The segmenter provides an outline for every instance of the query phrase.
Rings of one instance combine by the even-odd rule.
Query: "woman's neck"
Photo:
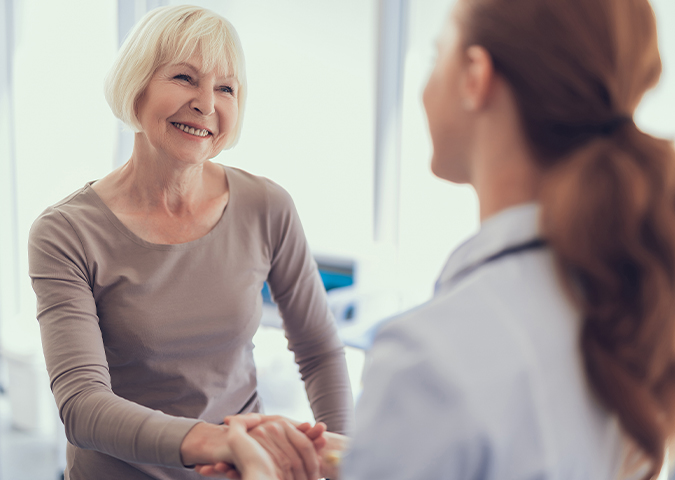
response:
[[[133,156],[119,171],[116,181],[119,189],[129,195],[129,200],[144,208],[152,210],[163,210],[174,215],[190,212],[199,202],[205,190],[204,183],[205,164],[193,165],[183,168],[173,168],[169,166],[158,164],[149,159],[143,159]]]
[[[493,162],[486,162],[482,171],[477,172],[472,183],[477,193],[480,207],[480,218],[481,222],[488,218],[505,209],[519,204],[532,202],[538,200],[539,196],[540,173],[536,169],[506,156],[502,156]]]
[[[150,146],[142,133],[136,135],[133,152],[130,159],[118,172],[116,176],[118,187],[125,191],[137,204],[150,209],[164,209],[169,213],[178,213],[182,210],[188,209],[203,196],[206,191],[205,187],[206,175],[212,166],[211,162],[188,163],[162,154]]]
[[[511,206],[538,200],[542,176],[542,172],[530,147],[520,123],[517,112],[514,108],[502,110],[495,115],[486,116],[477,123],[476,138],[472,154],[470,182],[476,190],[480,206],[480,217],[482,221]]]
[[[145,212],[146,215],[160,216],[177,219],[183,217],[196,215],[206,207],[214,203],[219,204],[227,201],[229,190],[225,171],[217,165],[209,161],[191,165],[179,162],[173,162],[150,155],[143,158],[135,148],[129,161],[125,164],[94,184],[92,188],[116,214]]]

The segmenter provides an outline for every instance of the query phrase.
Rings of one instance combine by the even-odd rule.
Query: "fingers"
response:
[[[225,478],[241,478],[236,472],[236,471],[228,467],[226,471],[222,467],[223,464],[220,463],[215,465],[199,465],[195,466],[195,471],[201,475],[206,477]],[[236,477],[230,476],[233,471],[237,475]]]
[[[226,478],[235,479],[240,479],[241,475],[237,471],[232,465],[223,462],[219,462],[213,466],[214,471],[218,473],[222,473]]]
[[[239,472],[232,466],[225,463],[219,463],[214,466],[215,470],[223,473],[224,477],[233,480],[239,480],[242,478]]]
[[[228,440],[234,458],[234,462],[243,479],[269,479],[276,478],[275,474],[276,469],[267,451],[247,433],[247,426],[251,423],[246,419],[237,417],[230,418],[228,433]]]
[[[263,447],[272,458],[283,478],[291,480],[311,480],[318,479],[320,474],[320,461],[317,453],[326,446],[326,440],[322,437],[327,428],[324,423],[320,422],[313,426],[308,423],[299,423],[277,415],[271,416],[256,414],[246,414],[226,417],[223,422],[231,427],[236,423],[242,429],[242,433],[246,431]]]
[[[250,413],[248,414],[234,415],[225,417],[224,422],[226,425],[230,425],[231,419],[236,418],[244,423],[247,430],[254,428],[263,423],[265,417],[263,415],[256,413]]]
[[[326,424],[322,422],[318,422],[308,430],[304,432],[310,440],[315,440],[322,436],[322,435],[327,429]]]
[[[318,452],[327,445],[327,440],[323,437],[323,433],[326,432],[327,428],[326,424],[322,422],[318,422],[317,424],[312,427],[309,423],[304,423],[298,426],[297,429],[302,432],[313,442],[315,450]]]
[[[215,465],[201,465],[195,467],[195,471],[201,475],[207,477],[227,478],[233,480],[240,480],[241,476],[236,470],[229,467],[225,472],[219,466],[224,464],[217,464]]]
[[[304,433],[308,432],[312,427],[310,423],[306,422],[296,426],[296,428],[300,431]]]
[[[321,448],[325,444],[321,439],[322,434],[327,431],[327,427],[325,423],[321,422],[317,422],[313,427],[309,422],[300,423],[281,416],[275,415],[271,416],[258,414],[241,414],[243,415],[229,416],[225,417],[224,422],[225,424],[229,425],[232,418],[236,418],[245,419],[248,431],[262,423],[271,422],[285,422],[289,423],[305,434],[312,441],[318,440],[317,448]]]
[[[292,425],[284,424],[286,436],[289,440],[302,459],[303,464],[309,478],[314,479],[319,479],[319,459],[311,439]]]
[[[282,427],[278,424],[274,422],[268,422],[248,432],[269,454],[278,468],[283,479],[287,480],[291,480],[295,478],[299,480],[307,480],[302,467],[302,462],[299,456],[289,444]]]
[[[310,439],[293,425],[281,419],[280,421],[269,421],[262,424],[250,433],[271,455],[285,478],[301,480],[314,480],[319,478],[319,461],[318,456]]]
[[[321,436],[314,440],[313,441],[313,445],[316,451],[319,452],[324,448],[326,447],[327,443],[327,441],[325,437]]]
[[[224,418],[224,423],[229,425],[229,421],[233,418],[243,418],[245,419],[250,417],[255,419],[259,419],[259,421],[256,425],[260,423],[272,422],[277,421],[284,421],[288,422],[297,427],[303,424],[302,423],[279,415],[265,415],[258,413],[250,413],[246,414],[229,415]]]

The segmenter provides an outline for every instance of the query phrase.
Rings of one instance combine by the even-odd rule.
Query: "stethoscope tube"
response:
[[[508,256],[514,255],[533,250],[537,250],[547,247],[547,242],[542,239],[538,238],[527,242],[506,248],[476,263],[468,266],[456,273],[452,278],[453,283],[465,277],[481,267]]]

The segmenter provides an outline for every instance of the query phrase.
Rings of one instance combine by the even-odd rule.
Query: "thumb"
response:
[[[229,416],[225,417],[224,422],[227,425],[232,426],[232,422],[235,421],[239,425],[243,425],[246,431],[247,431],[256,427],[262,423],[263,419],[262,415],[255,413],[238,415]]]
[[[259,413],[248,413],[245,415],[232,415],[225,417],[225,424],[231,426],[235,424],[242,427],[245,432],[254,428],[261,424],[263,419]]]

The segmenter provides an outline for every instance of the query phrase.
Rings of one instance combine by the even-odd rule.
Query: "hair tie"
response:
[[[634,119],[630,116],[625,116],[616,116],[605,122],[573,123],[556,123],[551,126],[552,133],[561,138],[574,139],[578,139],[582,141],[595,137],[609,137],[614,135],[619,129],[628,124],[632,124]]]
[[[601,136],[611,136],[618,130],[625,125],[633,122],[632,116],[618,116],[605,123],[597,126],[597,134]],[[591,126],[590,131],[595,130]]]

